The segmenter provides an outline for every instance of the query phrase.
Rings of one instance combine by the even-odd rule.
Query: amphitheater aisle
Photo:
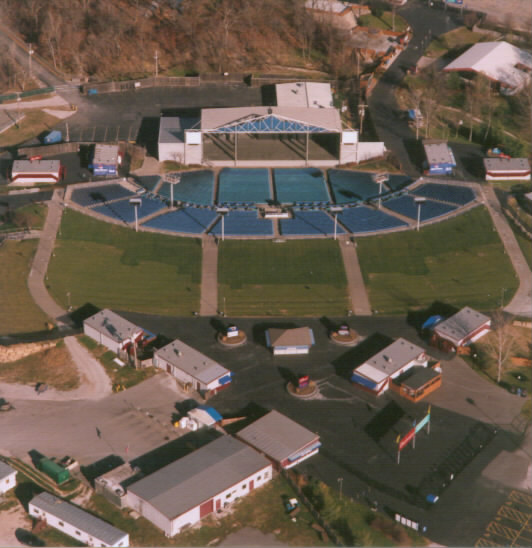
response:
[[[201,286],[200,307],[199,316],[213,316],[217,314],[218,308],[218,283],[217,276],[218,254],[218,247],[216,243],[215,238],[209,235],[205,235],[202,239],[202,263]]]
[[[344,239],[340,241],[340,248],[345,268],[348,285],[348,289],[351,309],[355,315],[370,316],[372,312],[368,296],[361,271],[355,244],[348,239]]]

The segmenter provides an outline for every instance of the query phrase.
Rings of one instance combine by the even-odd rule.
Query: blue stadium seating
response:
[[[143,226],[180,233],[195,234],[201,234],[208,228],[217,217],[217,213],[213,210],[190,207],[172,211],[156,217],[143,224]]]
[[[396,191],[405,188],[413,182],[411,178],[405,175],[390,174],[389,178],[386,184],[392,191]]]
[[[359,172],[346,170],[330,169],[328,173],[329,177],[329,181],[333,194],[335,202],[340,204],[362,200],[366,200],[379,195],[379,185],[373,181],[373,174],[366,172]],[[382,191],[385,193],[389,191],[386,185],[383,185]]]
[[[93,210],[101,214],[127,223],[131,223],[135,221],[135,213],[134,206],[129,203],[129,199],[109,204],[105,204],[94,208]],[[159,199],[141,197],[142,202],[140,206],[138,206],[138,218],[139,220],[156,212],[166,207],[166,205]]]
[[[415,189],[412,194],[419,196],[452,203],[459,205],[465,205],[475,200],[475,194],[471,188],[452,185],[442,184],[426,183]]]
[[[181,178],[180,182],[174,185],[174,200],[193,204],[206,205],[212,205],[214,202],[214,173],[209,170],[199,170],[197,171],[184,172],[180,174]],[[159,190],[159,195],[169,200],[171,195],[170,183],[164,182]]]
[[[385,207],[395,212],[406,216],[412,219],[417,219],[418,206],[415,202],[413,196],[409,195],[405,195],[386,201],[384,204]],[[420,220],[423,221],[438,217],[455,210],[457,206],[434,201],[430,200],[426,200],[421,206],[420,215]]]
[[[148,191],[153,191],[161,179],[160,175],[149,175],[145,176],[135,176],[135,181],[137,183]]]
[[[81,206],[85,207],[89,207],[109,201],[122,198],[135,196],[135,193],[118,184],[111,184],[94,187],[86,187],[76,188],[71,195],[71,200]]]
[[[266,169],[243,169],[225,168],[220,171],[218,189],[218,202],[222,203],[229,202],[237,202],[241,205],[243,202],[264,203],[271,199],[269,180],[269,171]]]
[[[293,169],[280,169],[273,169],[274,183],[277,201],[281,203],[313,202],[329,202],[330,199],[322,171],[315,168]]]
[[[253,236],[273,236],[273,225],[271,219],[259,219],[256,211],[248,211],[234,210],[226,214],[224,220],[224,234],[228,236],[230,235]],[[218,236],[222,235],[222,221],[220,219],[210,232]]]
[[[406,226],[408,224],[399,219],[383,212],[366,206],[359,206],[353,208],[345,209],[337,217],[345,227],[353,234],[379,231]]]
[[[280,219],[280,232],[284,235],[325,235],[332,236],[334,233],[334,219],[322,211],[296,211],[293,219]],[[345,230],[341,226],[337,224],[337,234],[344,234]]]

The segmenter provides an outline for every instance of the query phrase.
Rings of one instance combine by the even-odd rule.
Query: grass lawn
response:
[[[77,369],[73,362],[68,350],[65,346],[63,340],[59,340],[54,347],[32,354],[14,362],[0,364],[0,381],[12,383],[29,384],[34,384],[37,382],[43,382],[59,390],[71,390],[79,387],[79,374]]]
[[[3,269],[0,278],[0,334],[10,334],[31,332],[45,330],[47,317],[33,301],[29,292],[26,281],[30,270],[32,260],[38,244],[38,240],[27,240],[25,241],[4,241],[0,248],[0,265],[10,265]]]
[[[201,241],[190,238],[180,238],[148,233],[136,233],[130,229],[99,221],[72,210],[67,210],[63,217],[55,249],[48,270],[48,286],[51,294],[64,308],[68,307],[68,293],[70,293],[70,303],[74,308],[90,303],[98,307],[168,315],[190,315],[199,309],[201,270]]]
[[[281,316],[344,315],[349,307],[347,297],[346,277],[338,242],[331,240],[301,240],[276,243],[269,241],[230,241],[220,242],[218,271],[219,293],[219,308],[231,316],[255,316],[270,315]]]
[[[0,135],[0,146],[10,146],[19,144],[39,135],[44,132],[52,129],[60,120],[54,116],[38,110],[27,110],[24,118],[18,123],[18,127],[14,126],[9,129]]]
[[[482,34],[473,32],[465,27],[460,27],[444,34],[434,39],[429,45],[426,50],[426,55],[431,56],[438,57],[446,53],[451,49],[460,48],[478,43],[483,38]]]
[[[509,302],[518,286],[518,281],[498,235],[493,226],[488,212],[481,206],[473,210],[446,221],[414,231],[358,239],[358,254],[372,308],[382,314],[400,314],[412,309],[425,307],[438,300],[460,307],[467,305],[480,310],[496,309],[500,304],[501,288],[505,288],[505,301]]]
[[[113,385],[120,385],[127,389],[151,377],[157,373],[157,369],[150,367],[143,369],[135,369],[129,366],[118,366],[113,360],[117,357],[114,353],[103,346],[98,344],[91,338],[85,335],[78,336],[79,342],[83,344],[104,367]]]
[[[376,28],[384,30],[392,30],[393,24],[393,16],[392,12],[387,11],[382,14],[382,17],[377,17],[371,14],[364,15],[359,18],[359,25],[367,27]],[[397,32],[404,32],[408,26],[407,20],[396,14],[395,17],[395,26],[393,30]]]
[[[47,213],[47,207],[42,204],[27,204],[27,205],[19,208],[12,212],[8,218],[4,218],[4,224],[0,224],[0,232],[5,231],[10,231],[18,229],[25,229],[25,228],[38,230],[43,228]]]

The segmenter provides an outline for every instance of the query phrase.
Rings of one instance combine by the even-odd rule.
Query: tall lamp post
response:
[[[341,207],[331,207],[330,210],[333,214],[334,212],[334,240],[338,239],[337,238],[337,215],[343,211],[343,208]]]
[[[129,200],[130,206],[131,204],[134,208],[135,212],[135,231],[138,232],[138,207],[142,204],[142,200],[139,198],[133,198]]]
[[[389,179],[389,174],[385,172],[380,172],[373,175],[373,179],[375,183],[379,184],[379,193],[378,206],[379,210],[381,208],[382,194],[382,188],[383,184],[387,182]]]
[[[32,56],[34,53],[34,51],[32,47],[32,45],[30,42],[28,52],[29,60],[28,58],[29,72],[29,76],[31,79],[32,75]]]
[[[222,241],[224,241],[225,237],[225,231],[224,220],[225,216],[229,211],[229,209],[225,207],[221,207],[216,210],[221,216],[222,218],[221,217],[222,225],[221,223],[222,229]]]
[[[426,198],[422,197],[416,197],[414,200],[417,205],[417,226],[416,230],[419,231],[420,227],[421,213],[421,206],[426,200]]]

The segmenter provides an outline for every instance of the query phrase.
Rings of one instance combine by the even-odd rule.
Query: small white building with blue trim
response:
[[[194,390],[203,395],[207,394],[212,395],[229,386],[232,380],[233,373],[215,361],[180,340],[177,339],[155,352],[153,358],[153,365],[164,370],[175,378],[185,388]]]
[[[426,173],[430,175],[447,175],[451,174],[456,166],[456,161],[453,153],[446,141],[423,139],[423,144],[426,156]]]
[[[0,460],[0,496],[16,486],[16,477],[17,471],[7,464]]]

